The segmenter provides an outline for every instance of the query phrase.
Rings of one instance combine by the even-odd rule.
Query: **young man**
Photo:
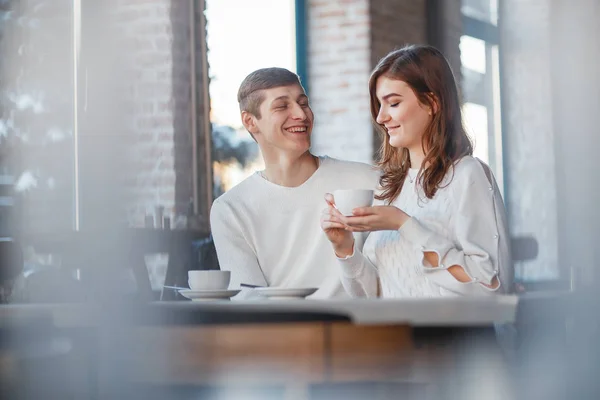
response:
[[[320,226],[321,213],[326,206],[324,195],[338,189],[373,189],[377,185],[378,173],[370,165],[311,155],[309,150],[314,117],[306,94],[296,74],[282,68],[268,68],[255,71],[246,77],[239,88],[238,96],[243,124],[259,145],[266,169],[255,173],[214,201],[211,212],[211,227],[221,270],[231,270],[231,288],[238,288],[241,283],[263,286],[294,288],[317,287],[318,291],[311,297],[322,298],[345,296],[340,280],[336,259]]]

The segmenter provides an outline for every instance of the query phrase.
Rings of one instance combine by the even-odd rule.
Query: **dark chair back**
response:
[[[24,264],[22,251],[18,243],[10,239],[2,239],[0,242],[0,303],[6,303],[11,294],[13,285],[15,280],[23,271]]]
[[[216,250],[212,236],[211,234],[208,238],[196,241],[195,240],[192,244],[195,253],[194,256],[194,261],[198,264],[192,265],[192,269],[205,270],[219,270],[220,266],[218,260]]]
[[[531,236],[519,236],[511,238],[511,248],[512,258],[513,262],[517,262],[530,261],[536,259],[538,255],[539,249],[537,239]]]
[[[19,244],[9,238],[5,240],[0,240],[0,282],[14,279],[22,273],[23,269],[23,255]]]

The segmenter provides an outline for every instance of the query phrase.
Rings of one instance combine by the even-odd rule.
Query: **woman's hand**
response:
[[[341,221],[351,232],[379,231],[382,230],[398,230],[410,217],[402,210],[394,206],[374,206],[370,207],[361,207],[353,210],[353,216],[346,217],[342,217]]]
[[[335,252],[338,257],[347,257],[353,253],[354,239],[352,233],[342,221],[343,216],[341,214],[335,207],[334,197],[328,193],[325,196],[325,200],[328,206],[323,212],[321,218],[321,227],[328,239],[332,244]]]

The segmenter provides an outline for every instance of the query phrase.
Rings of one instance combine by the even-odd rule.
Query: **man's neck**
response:
[[[265,157],[265,168],[263,175],[267,180],[278,185],[286,187],[298,187],[308,180],[317,170],[319,161],[317,157],[313,156],[309,151],[299,157],[295,157],[285,154],[281,154],[276,157]]]

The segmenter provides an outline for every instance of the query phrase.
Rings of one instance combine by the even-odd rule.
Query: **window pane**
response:
[[[503,188],[502,143],[500,104],[500,92],[498,47],[482,40],[464,35],[460,38],[462,84],[463,94],[465,103],[463,109],[465,125],[475,144],[475,155],[485,161],[492,169],[502,191]]]
[[[491,23],[497,26],[498,16],[498,0],[462,0],[462,5],[461,10],[464,15],[486,22]]]
[[[474,144],[474,155],[489,164],[488,122],[488,109],[484,106],[472,103],[465,103],[462,108],[463,113],[463,117],[465,121],[465,127]]]
[[[460,45],[459,45],[461,56],[461,63],[463,67],[482,74],[486,74],[486,57],[485,48],[486,44],[485,41],[464,35],[460,39]]]
[[[237,91],[242,80],[251,72],[257,69],[267,67],[282,67],[296,72],[295,19],[295,0],[207,0],[208,55],[210,74],[211,119],[213,126],[215,197],[237,184],[258,169],[263,169],[258,147],[249,134],[242,126],[237,100]]]
[[[209,60],[211,81],[210,87],[212,122],[235,127],[240,127],[239,110],[237,106],[236,96],[239,85],[245,76],[254,70],[265,67],[281,67],[296,71],[294,0],[208,0],[206,13],[207,19]]]
[[[0,17],[0,54],[2,61],[0,69],[0,161],[0,175],[14,183],[14,208],[12,212],[20,229],[51,232],[58,230],[71,229],[73,225],[73,205],[74,179],[73,168],[74,152],[73,129],[73,106],[74,102],[72,36],[71,32],[72,0],[57,0],[50,3],[40,0],[4,2]]]

